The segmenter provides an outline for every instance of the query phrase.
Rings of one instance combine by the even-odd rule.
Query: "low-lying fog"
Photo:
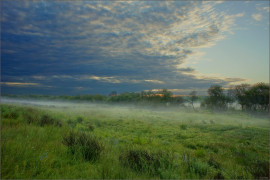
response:
[[[59,107],[64,107],[78,105],[83,105],[81,104],[88,105],[93,105],[93,103],[89,103],[67,102],[56,100],[55,101],[49,100],[40,100],[20,99],[5,97],[1,97],[1,103],[10,104],[15,104],[32,105],[36,106]]]
[[[5,97],[1,97],[1,103],[10,104],[16,104],[31,105],[43,107],[60,107],[64,108],[65,107],[84,106],[101,107],[115,105],[119,106],[123,108],[141,108],[137,105],[136,107],[134,104],[127,104],[121,103],[123,104],[113,103],[105,103],[97,102],[99,103],[87,102],[78,102],[74,101],[74,102],[69,101],[53,100],[45,100],[25,99],[21,99]],[[192,108],[191,104],[187,102],[184,103],[177,106],[184,108],[182,107]],[[239,104],[235,103],[234,103],[229,106],[239,110],[241,107]],[[174,109],[178,107],[176,106],[172,106],[168,103],[164,106],[166,106],[166,110],[170,109]],[[193,108],[200,108],[200,102],[194,102],[193,106],[195,107]],[[141,106],[144,104],[140,104]],[[156,106],[155,106],[156,108],[158,107]],[[146,108],[144,107],[143,107],[144,109]],[[172,108],[167,108],[170,107]]]
[[[199,103],[195,104],[195,112],[190,104],[176,106],[172,106],[168,104],[164,106],[144,104],[143,103],[135,105],[135,104],[100,103],[82,102],[75,102],[55,100],[56,101],[48,100],[17,99],[13,98],[1,97],[1,104],[16,104],[44,109],[45,110],[53,111],[56,113],[60,113],[64,115],[66,119],[74,119],[79,116],[90,117],[97,116],[102,119],[119,119],[142,120],[158,120],[170,122],[180,122],[192,124],[203,123],[210,124],[211,121],[217,124],[238,125],[253,125],[263,127],[268,125],[265,119],[257,118],[251,116],[240,111],[236,111],[219,113],[212,113],[209,111],[199,108]]]

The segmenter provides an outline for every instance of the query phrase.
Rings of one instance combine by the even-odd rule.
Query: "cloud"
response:
[[[87,79],[91,79],[103,82],[110,83],[138,83],[147,82],[159,84],[163,84],[165,82],[158,80],[151,80],[145,79],[147,80],[141,79],[133,79],[121,77],[103,77],[92,75],[90,76],[84,76],[77,78],[83,80]]]
[[[270,7],[268,6],[264,6],[264,7],[259,4],[255,5],[257,6],[256,9],[261,12],[264,12],[269,13]]]
[[[260,14],[252,14],[252,18],[257,21],[261,21],[262,19],[262,15]]]
[[[195,72],[195,69],[188,67],[186,68],[179,68],[178,70],[181,72],[187,73],[191,73]]]
[[[193,91],[196,91],[198,95],[205,95],[207,93],[207,89],[205,89],[207,88],[203,89],[199,88],[201,89],[195,88],[189,88],[185,89],[166,89],[169,91],[173,93],[173,94],[177,94],[177,95],[181,94],[182,95],[186,95]],[[148,91],[159,92],[163,90],[164,89],[154,89],[150,90],[145,90]]]
[[[14,82],[1,82],[2,85],[9,86],[19,86],[23,87],[28,86],[38,86],[41,84],[37,83],[28,83]]]
[[[263,7],[262,9],[267,12],[269,13],[270,7]]]
[[[112,83],[120,83],[122,82],[114,77],[102,77],[94,76],[90,76],[89,79],[92,79],[105,82]]]
[[[160,84],[164,84],[164,82],[159,80],[145,80],[143,81],[148,82]]]
[[[160,88],[161,85],[171,89],[176,89],[180,86],[186,87],[208,85],[215,82],[226,84],[232,82],[223,78],[202,78],[192,75],[196,70],[183,66],[200,54],[200,49],[211,47],[231,33],[236,19],[243,16],[243,14],[228,14],[216,10],[216,2],[198,1],[194,2],[182,1],[132,1],[128,2],[112,1],[19,1],[14,2],[3,1],[2,6],[2,53],[2,78],[6,81],[17,80],[21,78],[48,86],[79,87],[90,87],[98,92],[103,88],[110,90],[116,86],[126,88],[144,89],[149,88]]]

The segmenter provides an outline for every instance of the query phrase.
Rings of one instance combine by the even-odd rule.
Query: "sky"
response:
[[[1,0],[1,94],[42,94],[59,95],[100,94],[108,95],[111,91],[124,92],[139,92],[145,90],[157,91],[166,88],[176,94],[187,94],[194,90],[203,95],[211,85],[220,85],[227,88],[237,84],[247,83],[252,84],[260,82],[269,83],[269,1],[125,1],[84,1],[20,0]]]

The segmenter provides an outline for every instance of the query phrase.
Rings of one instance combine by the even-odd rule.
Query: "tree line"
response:
[[[224,90],[225,89],[220,86],[216,85],[211,86],[208,90],[208,95],[209,95],[201,104],[202,107],[204,107],[212,109],[227,109],[229,104],[236,102],[241,105],[241,109],[243,110],[250,111],[269,111],[269,84],[262,83],[258,83],[253,85],[245,84],[237,85],[234,87],[227,90],[227,95],[224,91]]]
[[[57,96],[45,95],[4,95],[9,97],[24,98],[38,99],[59,100],[72,100],[77,101],[119,103],[138,103],[168,105],[181,105],[184,103],[189,103],[194,109],[194,102],[200,101],[202,109],[203,108],[218,110],[224,110],[228,109],[229,105],[236,103],[240,104],[242,110],[251,111],[269,111],[269,84],[263,83],[258,83],[253,85],[245,84],[237,85],[231,88],[226,89],[219,85],[213,85],[207,90],[208,96],[205,97],[197,95],[196,91],[192,91],[189,95],[185,96],[176,96],[170,91],[166,89],[163,89],[159,91],[141,91],[140,93],[136,92],[126,92],[119,94],[115,91],[111,92],[108,96],[100,95],[101,94],[89,95],[91,94],[83,95],[72,96],[66,95]]]

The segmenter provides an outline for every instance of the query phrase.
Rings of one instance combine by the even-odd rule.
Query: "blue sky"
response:
[[[186,94],[195,89],[200,94],[204,94],[211,85],[218,84],[227,87],[243,83],[269,82],[269,1],[193,1],[131,1],[127,2],[115,1],[18,1],[11,1],[3,0],[1,4],[1,90],[3,94],[51,94],[55,95],[66,94],[74,95],[79,94],[108,94],[112,91],[123,92],[139,92],[143,90],[155,90],[166,88],[176,94]]]

